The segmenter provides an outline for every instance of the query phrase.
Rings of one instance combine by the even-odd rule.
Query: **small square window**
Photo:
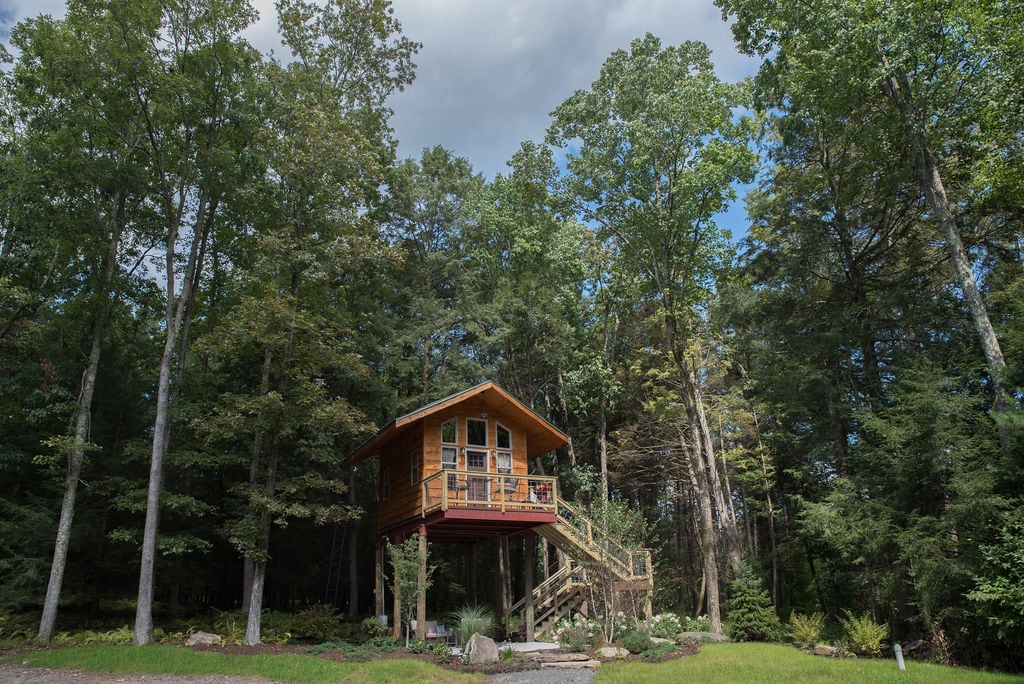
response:
[[[495,457],[497,472],[501,474],[508,474],[512,473],[512,455],[510,451],[497,451]]]
[[[457,470],[457,449],[453,447],[442,447],[441,452],[441,463],[442,469]]]

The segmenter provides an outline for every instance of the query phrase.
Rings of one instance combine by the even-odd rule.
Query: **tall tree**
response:
[[[734,522],[723,505],[714,447],[707,421],[700,366],[700,308],[707,300],[718,272],[727,261],[726,238],[712,218],[734,197],[733,182],[751,180],[754,162],[746,121],[734,121],[734,110],[745,102],[745,87],[721,82],[714,74],[707,45],[693,42],[665,48],[650,34],[608,57],[590,91],[578,91],[556,109],[548,140],[563,146],[578,138],[582,142],[578,153],[568,154],[567,191],[583,219],[595,222],[612,251],[616,271],[635,272],[643,288],[641,294],[657,309],[662,351],[684,409],[678,435],[701,506],[702,548],[712,630],[721,629],[718,594],[719,579],[716,520],[725,534],[732,564],[739,565]]]
[[[915,174],[917,188],[943,240],[982,354],[989,369],[994,411],[1000,415],[1016,404],[1005,384],[1006,361],[979,284],[964,236],[971,229],[966,212],[972,170],[981,160],[989,160],[986,136],[970,134],[977,122],[992,114],[988,91],[1005,93],[1006,61],[996,58],[1000,51],[981,16],[1005,16],[1005,3],[995,1],[980,4],[953,0],[894,3],[884,1],[860,2],[778,3],[759,0],[717,0],[726,18],[736,18],[732,29],[742,52],[766,56],[758,78],[764,105],[800,116],[817,115],[837,121],[851,112],[871,108],[879,148],[899,153],[877,160],[883,169],[897,163]],[[1012,453],[1012,440],[1008,430],[1000,429],[1004,453]],[[1021,28],[998,23],[1018,36]]]
[[[111,53],[119,56],[134,114],[144,126],[152,198],[162,223],[161,247],[164,253],[162,276],[165,284],[164,341],[156,389],[156,415],[154,424],[136,615],[133,640],[137,646],[151,641],[154,576],[164,464],[170,438],[173,365],[187,350],[187,337],[208,243],[217,213],[227,189],[220,176],[249,141],[245,135],[230,134],[249,120],[238,111],[246,99],[245,87],[258,56],[238,35],[257,15],[245,0],[225,0],[201,7],[158,0],[128,6],[97,0],[89,7],[96,15],[106,17],[112,30],[109,35]]]

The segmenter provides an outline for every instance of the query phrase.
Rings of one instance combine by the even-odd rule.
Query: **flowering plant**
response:
[[[647,629],[652,637],[672,639],[685,630],[679,618],[675,613],[667,612],[655,615],[649,618],[646,622]]]
[[[565,618],[558,621],[555,626],[555,635],[563,650],[578,652],[593,646],[596,640],[601,634],[601,627],[599,623],[578,614],[570,620]]]

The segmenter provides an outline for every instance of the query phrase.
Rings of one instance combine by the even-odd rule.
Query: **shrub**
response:
[[[648,632],[640,630],[627,631],[622,637],[621,642],[622,647],[635,654],[640,654],[651,650],[654,645]]]
[[[662,642],[660,643],[652,643],[651,647],[639,653],[639,657],[646,659],[657,660],[665,658],[672,655],[678,650],[674,644]]]
[[[809,616],[794,612],[789,618],[789,636],[798,647],[806,649],[812,648],[817,644],[825,622],[825,616],[818,611]]]
[[[653,616],[646,621],[646,626],[649,631],[651,636],[660,638],[673,639],[679,634],[684,631],[689,631],[683,629],[680,619],[674,613],[669,612],[657,614]]]
[[[845,611],[846,617],[841,623],[846,632],[849,649],[859,655],[879,656],[881,652],[881,644],[888,636],[888,625],[878,625],[869,615],[856,616],[849,611]]]
[[[776,641],[782,638],[784,631],[762,580],[747,563],[743,563],[737,576],[730,584],[726,632],[729,637],[736,641]]]
[[[580,652],[589,649],[601,635],[601,625],[578,614],[571,620],[563,618],[555,625],[555,636],[563,650],[574,652]]]
[[[515,660],[517,656],[517,652],[513,648],[509,647],[499,651],[499,660],[508,661]]]
[[[295,637],[312,639],[322,641],[338,637],[341,632],[341,618],[336,613],[334,607],[324,604],[314,604],[292,615],[289,626],[279,631],[290,631]]]
[[[364,619],[360,624],[360,632],[365,639],[371,639],[387,635],[388,627],[376,617],[372,616]]]
[[[692,618],[688,616],[683,616],[681,621],[682,627],[682,631],[693,632],[707,632],[710,625],[710,621],[707,615],[702,615]]]
[[[451,663],[453,655],[451,648],[446,643],[435,643],[430,648],[431,652],[438,661],[443,664],[447,664]]]
[[[413,640],[408,646],[408,652],[415,654],[422,654],[430,651],[430,644],[424,640]]]

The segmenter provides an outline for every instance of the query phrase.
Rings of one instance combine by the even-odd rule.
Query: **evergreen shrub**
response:
[[[725,627],[726,634],[735,641],[780,641],[784,634],[784,629],[775,611],[768,593],[761,579],[747,563],[743,563],[737,576],[730,584],[727,619]]]
[[[790,617],[788,626],[790,638],[799,648],[808,649],[812,648],[818,643],[825,621],[825,617],[821,612],[816,612],[808,616],[795,612]]]

